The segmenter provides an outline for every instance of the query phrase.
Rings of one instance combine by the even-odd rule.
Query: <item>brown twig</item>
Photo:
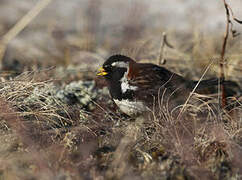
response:
[[[227,4],[227,6],[229,9],[231,13],[233,20],[240,24],[242,24],[242,20],[240,20],[234,16],[234,14],[231,7]]]
[[[235,17],[231,8],[226,2],[226,0],[223,0],[224,5],[226,12],[226,29],[222,46],[221,56],[220,63],[220,78],[223,82],[225,78],[224,68],[224,64],[226,64],[225,54],[226,52],[226,47],[229,35],[229,30],[230,30],[234,38],[235,37],[239,35],[234,29],[233,31],[233,24],[230,18],[231,15],[233,19],[233,20],[237,22],[238,23],[242,24],[242,21],[241,21],[236,18]],[[226,100],[225,87],[224,83],[221,83],[220,89],[221,91],[221,99],[220,103],[222,108],[224,108],[226,105]]]
[[[230,19],[230,15],[229,11],[228,6],[225,0],[222,1],[224,1],[224,5],[226,10],[226,29],[223,42],[221,54],[220,65],[220,79],[224,80],[225,78],[224,67],[225,61],[224,57],[225,55],[227,42],[229,33]],[[223,83],[222,83],[220,87],[221,93],[221,98],[222,102],[220,102],[222,108],[224,108],[226,106],[226,102],[225,87]]]
[[[159,56],[157,65],[158,64],[159,65],[163,65],[167,62],[166,61],[164,58],[165,46],[170,47],[168,48],[173,48],[173,47],[169,42],[168,44],[166,32],[163,32],[162,34],[162,38],[161,43]]]

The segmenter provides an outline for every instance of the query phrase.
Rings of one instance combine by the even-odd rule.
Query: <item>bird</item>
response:
[[[189,80],[161,66],[156,65],[151,63],[139,63],[128,56],[117,54],[111,56],[106,60],[98,71],[97,76],[101,76],[105,78],[112,99],[122,112],[130,116],[135,116],[152,110],[155,104],[157,104],[162,101],[165,102],[164,100],[171,101],[173,105],[182,104],[189,94],[195,87],[197,85],[196,89],[197,91],[206,87],[218,85],[219,80],[217,78],[213,79],[203,80],[198,83],[198,81]]]

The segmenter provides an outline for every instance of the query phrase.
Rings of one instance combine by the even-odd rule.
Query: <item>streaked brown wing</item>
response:
[[[138,90],[135,91],[134,95],[136,99],[139,99],[147,101],[152,101],[152,99],[157,98],[159,93],[161,97],[163,92],[164,93],[168,96],[168,94],[171,94],[179,89],[186,89],[187,80],[177,74],[173,73],[166,69],[162,67],[151,64],[142,64],[136,63],[130,68],[129,77],[128,75],[130,85],[138,87]],[[178,95],[173,95],[176,96]]]

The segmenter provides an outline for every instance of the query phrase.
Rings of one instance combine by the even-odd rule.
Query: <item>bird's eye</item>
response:
[[[106,65],[103,67],[107,70],[111,70],[112,68],[112,66],[110,65]]]

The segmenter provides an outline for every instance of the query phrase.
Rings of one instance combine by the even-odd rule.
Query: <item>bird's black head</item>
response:
[[[99,70],[98,74],[96,75],[103,76],[108,80],[114,80],[116,81],[121,79],[126,71],[128,70],[130,61],[131,62],[135,62],[132,59],[126,56],[122,55],[113,55],[106,60],[103,65]]]

